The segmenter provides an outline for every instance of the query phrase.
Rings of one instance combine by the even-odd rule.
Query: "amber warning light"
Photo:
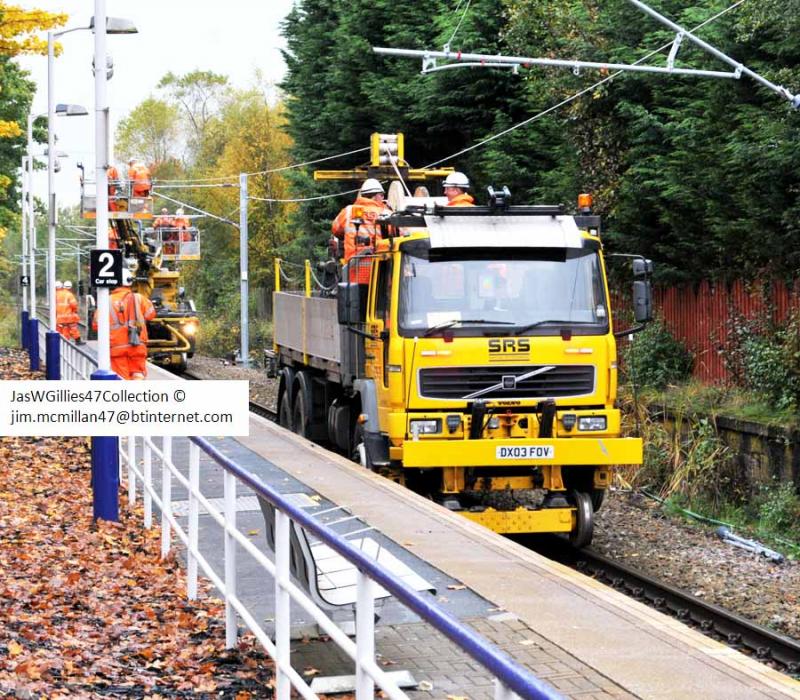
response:
[[[592,195],[588,193],[581,193],[578,197],[578,208],[580,212],[585,213],[590,212],[593,204]]]

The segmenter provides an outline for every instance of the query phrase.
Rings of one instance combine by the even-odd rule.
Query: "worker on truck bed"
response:
[[[376,242],[381,238],[377,220],[380,215],[391,213],[391,208],[384,202],[385,192],[383,186],[378,180],[371,178],[365,180],[354,203],[343,208],[332,222],[332,234],[344,243],[344,258],[346,263],[358,255],[367,254],[373,250]],[[350,267],[350,281],[368,285],[370,272],[369,261],[360,262],[356,261]]]
[[[122,285],[113,290],[109,298],[110,314],[110,347],[111,369],[123,379],[142,380],[146,378],[147,340],[147,321],[156,317],[155,309],[151,301],[142,295],[132,291],[133,274],[127,269],[123,269]],[[95,312],[92,327],[97,330],[97,312]]]
[[[443,191],[448,200],[447,206],[457,207],[474,206],[474,198],[466,192],[470,187],[469,179],[462,173],[457,171],[449,174],[443,183]]]
[[[119,170],[113,164],[109,166],[107,173],[108,195],[108,207],[109,211],[117,211],[117,195],[119,190],[120,180]]]

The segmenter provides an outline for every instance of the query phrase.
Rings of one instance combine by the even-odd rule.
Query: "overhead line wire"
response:
[[[300,163],[292,164],[262,171],[240,173],[249,176],[255,176],[269,174],[302,167],[343,157],[370,150],[370,147],[363,147],[357,149]],[[213,178],[205,178],[174,180],[154,180],[154,185],[163,184],[177,185],[227,180],[237,180],[241,175],[232,175],[228,176],[221,176]],[[225,184],[220,182],[216,185],[195,185],[208,187],[215,186],[226,186]],[[235,183],[229,183],[227,186],[235,186]]]
[[[515,130],[533,122],[541,118],[615,78],[625,72],[620,70],[548,108],[517,124],[512,126],[477,143],[425,166],[421,169],[430,168],[469,152],[493,141]],[[702,28],[743,4],[747,0],[738,0],[734,4],[716,14],[690,30],[693,33]],[[637,65],[672,46],[674,42],[670,41],[635,61],[633,65]]]

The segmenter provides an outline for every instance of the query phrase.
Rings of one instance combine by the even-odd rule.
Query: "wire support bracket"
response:
[[[746,76],[789,101],[795,109],[800,108],[800,93],[794,94],[785,87],[774,83],[698,37],[690,31],[665,17],[640,0],[628,0],[632,5],[676,33],[665,66],[583,61],[578,60],[480,54],[451,51],[448,43],[443,51],[400,49],[384,47],[373,47],[373,52],[380,55],[422,58],[422,73],[426,74],[459,67],[508,68],[513,66],[516,74],[520,67],[538,66],[570,68],[577,76],[581,69],[636,72],[737,80]],[[731,67],[731,71],[708,70],[676,67],[675,62],[684,40],[691,42],[708,54]],[[449,63],[439,64],[439,58]]]

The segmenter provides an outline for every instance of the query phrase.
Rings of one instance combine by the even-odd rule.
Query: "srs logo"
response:
[[[525,353],[530,352],[530,339],[524,338],[501,338],[488,340],[489,354],[502,354]]]

